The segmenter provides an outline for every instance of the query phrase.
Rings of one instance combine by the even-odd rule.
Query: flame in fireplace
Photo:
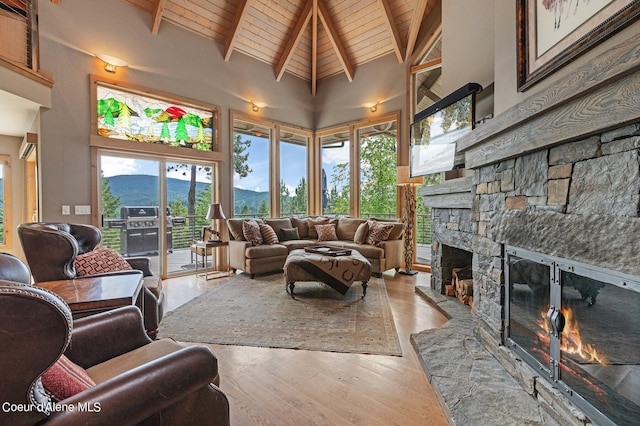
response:
[[[596,362],[602,364],[604,363],[602,356],[598,354],[594,346],[582,341],[578,324],[574,317],[573,309],[568,308],[562,308],[561,312],[565,319],[565,325],[561,335],[561,344],[560,350],[568,354],[576,355],[588,362]],[[546,310],[541,313],[542,319],[538,321],[538,325],[542,328],[543,332],[538,332],[538,337],[545,343],[549,343],[549,327],[546,318]]]

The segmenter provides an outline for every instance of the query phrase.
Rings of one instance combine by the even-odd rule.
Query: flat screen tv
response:
[[[456,152],[456,141],[461,137],[472,130],[475,122],[475,96],[482,91],[482,86],[476,83],[469,83],[414,116],[414,120],[410,127],[410,177],[416,177],[451,170],[464,167],[464,154]]]

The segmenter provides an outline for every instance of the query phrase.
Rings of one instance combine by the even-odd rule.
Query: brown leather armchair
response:
[[[100,230],[92,225],[63,223],[51,223],[35,222],[18,225],[18,233],[24,253],[35,282],[63,280],[76,278],[75,260],[78,255],[92,251],[100,244],[102,237]],[[130,264],[132,268],[143,272],[144,288],[144,324],[149,335],[155,337],[164,309],[164,295],[162,289],[162,280],[151,272],[149,258],[143,257],[129,257],[124,259]],[[123,272],[112,272],[116,274]]]
[[[229,406],[227,398],[217,386],[219,379],[216,358],[208,348],[203,346],[184,347],[171,339],[151,340],[145,332],[140,311],[132,305],[72,321],[70,309],[56,294],[23,282],[29,281],[29,271],[21,261],[13,256],[0,253],[0,324],[3,331],[0,335],[0,362],[3,367],[0,387],[0,424],[23,425],[41,424],[62,425],[95,424],[107,425],[120,424],[162,424],[229,425]],[[64,354],[73,362],[85,369],[96,385],[52,405],[49,395],[44,391],[40,377]],[[7,281],[2,278],[18,279],[22,282]]]

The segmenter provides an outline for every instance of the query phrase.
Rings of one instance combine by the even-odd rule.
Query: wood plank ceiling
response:
[[[422,24],[433,10],[439,11],[440,0],[122,0],[150,13],[150,31],[156,35],[164,22],[169,22],[224,45],[224,61],[233,61],[233,52],[240,52],[273,66],[275,79],[279,81],[285,72],[310,82],[312,94],[316,94],[317,82],[322,79],[343,73],[349,81],[353,81],[358,66],[388,54],[394,54],[400,64],[413,54]]]

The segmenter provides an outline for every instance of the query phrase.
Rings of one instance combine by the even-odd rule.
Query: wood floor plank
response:
[[[430,328],[438,327],[446,322],[446,318],[414,292],[416,283],[428,285],[429,275],[425,273],[410,276],[388,273],[383,274],[395,323],[403,353],[403,357],[325,352],[208,344],[218,358],[222,389],[230,400],[232,425],[404,425],[448,425],[447,421],[409,340],[411,334]],[[226,280],[213,280],[206,282],[201,278],[189,276],[165,280],[167,306],[171,310]]]

